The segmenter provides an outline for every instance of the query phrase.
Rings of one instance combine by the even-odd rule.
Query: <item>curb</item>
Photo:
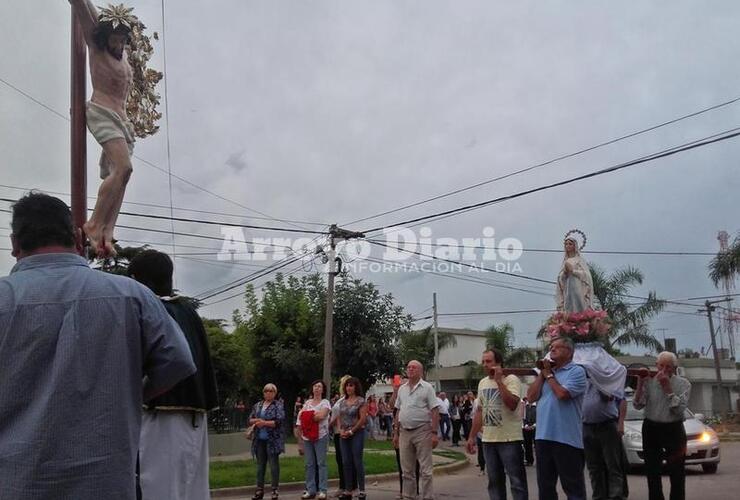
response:
[[[218,498],[236,496],[244,496],[249,497],[254,491],[256,485],[214,489],[209,491],[212,498]],[[466,467],[471,464],[466,457],[465,459],[435,467],[433,470],[434,475],[444,475],[453,473]],[[280,493],[287,493],[303,491],[305,485],[304,482],[293,482],[289,483],[280,484]],[[366,482],[378,482],[387,480],[398,479],[398,472],[387,473],[371,475],[366,476]],[[337,478],[328,480],[329,487],[338,487],[339,481]],[[269,490],[268,484],[266,485],[265,492]]]

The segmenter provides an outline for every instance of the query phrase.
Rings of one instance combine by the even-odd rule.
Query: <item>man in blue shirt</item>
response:
[[[582,429],[581,400],[586,388],[586,373],[583,367],[572,363],[574,344],[570,338],[562,337],[551,342],[550,349],[551,363],[546,361],[536,380],[530,385],[527,396],[530,401],[537,402],[537,425],[535,437],[535,446],[538,464],[537,469],[537,478],[540,500],[557,500],[556,485],[559,476],[561,485],[569,500],[586,500]]]
[[[165,391],[196,370],[185,337],[159,300],[147,288],[131,279],[90,269],[86,260],[76,254],[82,236],[73,229],[69,208],[60,200],[41,193],[30,193],[12,206],[12,254],[18,261],[8,277],[0,278],[0,469],[0,498],[18,500],[130,500],[135,498],[135,467],[143,402]]]

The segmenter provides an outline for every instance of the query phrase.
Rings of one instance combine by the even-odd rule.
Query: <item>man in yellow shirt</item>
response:
[[[528,500],[528,491],[523,452],[523,438],[520,415],[517,410],[520,402],[521,384],[518,378],[513,375],[503,376],[503,355],[495,349],[485,350],[482,356],[482,365],[488,376],[479,381],[478,392],[478,402],[473,419],[472,428],[468,438],[467,448],[470,453],[475,453],[475,437],[482,427],[482,440],[488,478],[488,492],[491,500],[506,499],[506,475],[509,477],[511,493],[514,500]]]

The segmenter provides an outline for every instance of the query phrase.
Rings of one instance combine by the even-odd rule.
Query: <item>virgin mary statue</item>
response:
[[[562,266],[558,276],[556,297],[558,310],[569,313],[580,312],[592,308],[593,283],[591,273],[587,264],[580,254],[580,250],[585,244],[585,236],[579,231],[575,230],[568,233],[564,241],[564,257]],[[584,241],[580,243],[576,235],[580,235]]]
[[[562,266],[558,276],[556,296],[558,311],[568,313],[579,313],[592,308],[593,284],[590,268],[580,254],[580,250],[585,246],[586,240],[585,234],[581,230],[574,229],[567,233],[564,240],[564,247],[565,253]],[[605,396],[623,399],[626,376],[626,368],[604,350],[603,345],[599,342],[585,344],[577,343],[572,362],[582,365],[588,373],[590,382]]]

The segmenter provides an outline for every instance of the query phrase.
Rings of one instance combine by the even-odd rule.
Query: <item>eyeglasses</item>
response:
[[[264,388],[263,393],[274,392],[276,392],[272,389],[265,389]]]

